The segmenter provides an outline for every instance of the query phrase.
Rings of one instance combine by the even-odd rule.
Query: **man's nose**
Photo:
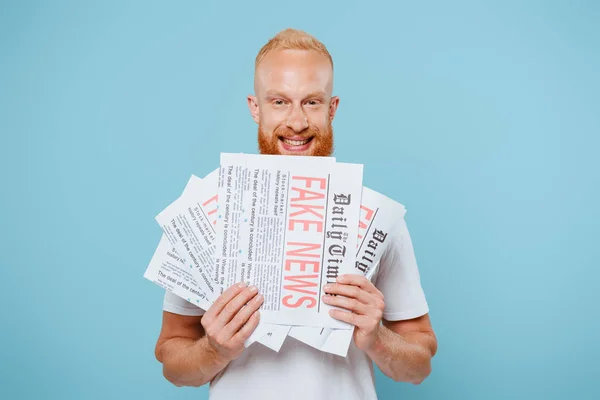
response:
[[[291,129],[298,133],[303,131],[308,128],[308,120],[306,116],[301,107],[295,106],[292,110],[287,120],[287,126]]]

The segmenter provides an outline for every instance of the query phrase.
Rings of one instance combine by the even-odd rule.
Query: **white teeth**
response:
[[[283,140],[286,144],[294,146],[300,146],[305,144],[309,142],[310,139],[302,140],[303,141],[297,140],[292,140],[284,138],[283,139]]]

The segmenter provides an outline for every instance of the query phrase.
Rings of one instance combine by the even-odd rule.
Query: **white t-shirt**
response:
[[[346,358],[317,350],[288,336],[283,346],[278,353],[267,348],[259,343],[255,343],[246,349],[240,357],[232,362],[210,383],[209,396],[211,400],[227,400],[241,398],[249,400],[258,399],[294,400],[298,399],[325,400],[339,399],[350,400],[355,399],[359,400],[376,399],[373,363],[366,355],[351,342]],[[385,308],[382,318],[392,321],[415,318],[428,313],[429,309],[423,290],[410,236],[404,219],[401,219],[390,233],[392,239],[372,279],[373,284],[384,294]],[[203,315],[203,310],[167,291],[164,299],[163,310],[174,313],[186,315]]]

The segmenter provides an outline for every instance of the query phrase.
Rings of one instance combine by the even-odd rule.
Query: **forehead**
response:
[[[328,58],[314,51],[298,50],[278,50],[268,54],[259,65],[256,72],[256,91],[259,96],[263,96],[268,91],[276,91],[283,92],[291,96],[301,96],[309,92],[321,91],[331,96],[333,71]]]

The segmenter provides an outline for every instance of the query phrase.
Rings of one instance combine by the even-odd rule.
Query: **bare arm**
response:
[[[184,316],[163,311],[163,324],[155,349],[156,358],[163,364],[163,373],[165,378],[177,386],[192,386],[199,387],[209,382],[234,359],[240,356],[244,349],[244,343],[257,326],[259,319],[258,309],[262,303],[262,296],[257,295],[255,288],[245,288],[238,285],[234,285],[225,291],[202,317]]]
[[[403,321],[383,321],[383,325],[379,328],[376,339],[372,347],[367,353],[384,374],[396,381],[408,382],[419,385],[431,372],[431,361],[437,350],[437,341],[430,324],[429,316],[425,315],[415,319]]]
[[[156,357],[163,365],[163,374],[167,380],[177,386],[201,386],[213,379],[227,364],[218,359],[216,352],[209,345],[201,324],[201,317],[178,315],[163,311],[163,327],[155,351]]]

